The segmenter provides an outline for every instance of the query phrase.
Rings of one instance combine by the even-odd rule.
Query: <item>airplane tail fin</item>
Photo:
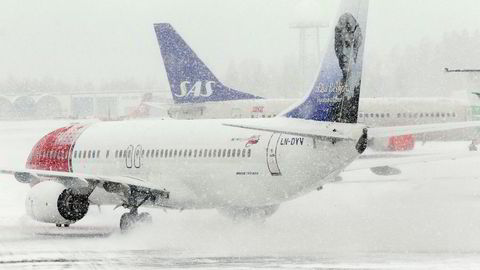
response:
[[[324,59],[321,65],[319,73],[311,90],[301,102],[282,113],[284,117],[329,122],[356,123],[358,115],[358,110],[365,42],[367,18],[368,12],[368,0],[342,0],[339,9],[339,11],[332,24],[329,42]]]
[[[154,24],[154,27],[164,63],[173,96],[174,103],[198,103],[212,101],[218,101],[261,98],[256,96],[229,88],[221,83],[212,72],[195,53],[170,24],[166,23]]]

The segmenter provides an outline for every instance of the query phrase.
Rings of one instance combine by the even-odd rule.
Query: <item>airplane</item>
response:
[[[480,126],[480,122],[466,122],[390,127],[370,127],[357,123],[368,9],[368,0],[342,0],[319,74],[312,88],[303,99],[273,118],[257,119],[222,119],[172,120],[142,119],[123,121],[99,122],[69,126],[55,130],[43,137],[33,148],[27,160],[25,169],[0,169],[0,173],[13,175],[17,181],[30,184],[31,188],[26,199],[26,211],[33,219],[42,222],[68,226],[83,218],[87,213],[90,204],[121,206],[129,210],[120,217],[120,231],[127,231],[137,224],[151,222],[152,218],[147,212],[139,213],[139,207],[155,207],[173,209],[216,209],[232,217],[255,216],[267,217],[273,214],[281,203],[294,199],[313,191],[332,181],[366,150],[368,138],[383,137]],[[395,158],[386,165],[399,162]]]
[[[171,24],[165,23],[154,24],[154,28],[168,79],[174,104],[160,104],[152,102],[145,103],[150,109],[150,116],[167,116],[177,119],[206,119],[229,118],[271,118],[276,116],[286,108],[295,103],[297,99],[267,99],[225,86],[177,32]],[[360,98],[359,122],[372,126],[387,126],[467,121],[472,120],[472,108],[467,100],[448,98]],[[411,135],[380,139],[370,142],[372,147],[378,150],[410,150],[414,148],[415,137]],[[473,139],[477,133],[467,129],[460,132],[438,133],[429,134],[428,139]]]

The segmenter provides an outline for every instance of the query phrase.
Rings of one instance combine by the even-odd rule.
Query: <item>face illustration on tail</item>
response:
[[[359,24],[353,15],[349,13],[344,13],[339,19],[335,28],[335,39],[334,43],[335,53],[338,59],[338,63],[343,75],[340,85],[337,98],[341,100],[341,101],[335,109],[336,120],[339,122],[356,122],[358,117],[350,112],[358,112],[358,104],[359,99],[361,79],[358,73],[352,72],[357,61],[359,49],[362,45],[362,32]]]
[[[340,17],[338,22],[335,28],[335,52],[338,59],[339,65],[342,71],[343,75],[343,79],[345,82],[351,74],[352,68],[357,59],[359,49],[362,44],[362,34],[360,26],[354,17],[350,13],[346,13]]]
[[[356,123],[358,115],[358,105],[359,101],[364,49],[366,30],[366,20],[368,12],[368,1],[358,0],[352,1],[342,1],[338,15],[332,25],[331,34],[328,40],[328,46],[317,78],[310,93],[306,96],[304,100],[293,109],[284,114],[286,117],[329,122]]]

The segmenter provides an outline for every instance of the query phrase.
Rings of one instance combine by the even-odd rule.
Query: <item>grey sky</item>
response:
[[[19,78],[41,78],[46,76],[67,81],[103,81],[125,78],[132,78],[142,81],[149,79],[165,80],[164,70],[152,25],[156,22],[170,22],[214,71],[221,76],[231,59],[237,63],[249,58],[261,58],[267,63],[275,64],[277,60],[289,55],[297,56],[298,44],[298,34],[289,28],[289,24],[300,18],[311,18],[318,14],[319,19],[324,18],[335,10],[337,2],[332,0],[304,0],[300,1],[284,0],[201,0],[175,0],[170,1],[148,0],[139,1],[127,0],[80,0],[76,1],[54,0],[48,1],[30,0],[1,0],[0,5],[0,78],[11,76]],[[480,28],[480,4],[475,0],[403,0],[399,1],[381,0],[371,0],[367,47],[367,55],[389,50],[395,46],[418,41],[424,38],[441,38],[444,32],[459,29],[475,30]]]

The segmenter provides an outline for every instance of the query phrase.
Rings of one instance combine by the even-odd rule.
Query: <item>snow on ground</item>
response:
[[[266,268],[393,269],[480,269],[480,178],[479,157],[460,160],[401,166],[402,174],[397,176],[377,176],[368,171],[349,172],[342,175],[344,181],[325,186],[323,190],[283,204],[275,215],[262,224],[249,223],[235,224],[211,210],[177,212],[157,209],[147,210],[153,214],[154,223],[127,234],[121,234],[117,228],[122,209],[113,210],[111,206],[100,207],[92,206],[86,218],[68,228],[57,228],[53,225],[38,223],[25,216],[24,199],[29,187],[16,181],[9,175],[0,175],[0,269],[34,266],[41,269],[64,268],[106,269],[115,268],[130,268],[134,266],[177,268],[195,267],[206,268],[226,267],[231,268],[262,267]],[[34,143],[52,129],[66,125],[69,121],[32,121],[28,122],[0,122],[0,168],[22,167]],[[431,142],[418,146],[411,153],[466,151],[469,142]]]

